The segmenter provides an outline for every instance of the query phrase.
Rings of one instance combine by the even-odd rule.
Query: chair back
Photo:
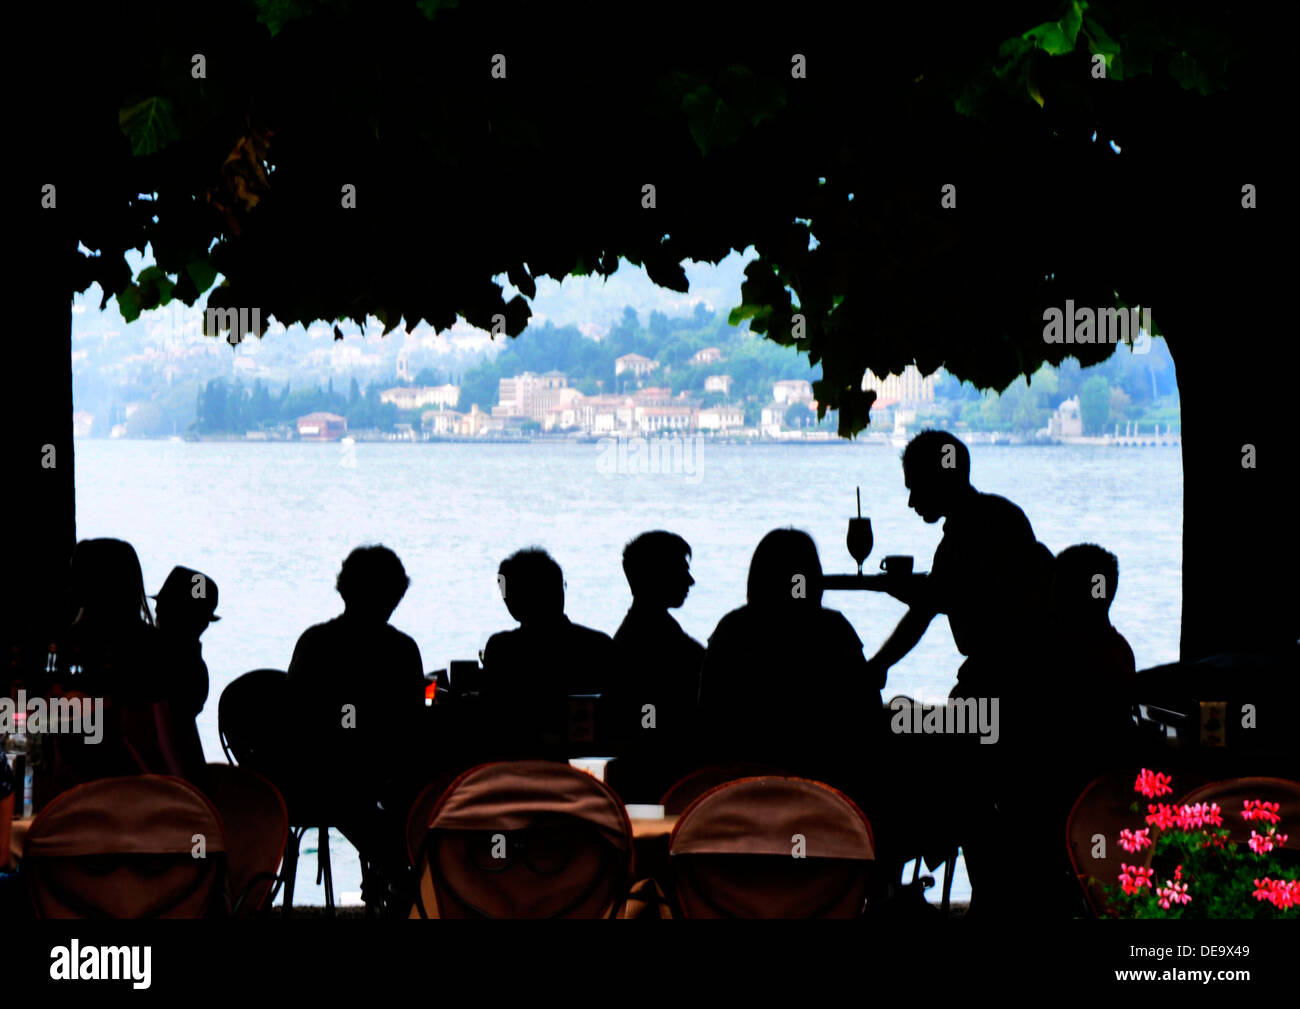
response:
[[[182,779],[166,776],[138,775],[102,779],[77,786],[56,797],[36,816],[26,837],[22,866],[36,914],[43,918],[194,918],[228,913],[225,831],[216,807],[195,787]]]
[[[1142,798],[1134,792],[1134,773],[1114,771],[1095,777],[1083,790],[1072,806],[1066,820],[1066,844],[1072,870],[1088,909],[1095,918],[1108,915],[1103,885],[1115,883],[1123,853],[1116,842],[1122,829],[1138,829],[1143,825],[1144,812],[1132,812],[1131,806]],[[1099,847],[1098,836],[1104,838],[1104,847]]]
[[[719,785],[698,798],[678,819],[669,842],[677,902],[686,918],[853,918],[861,915],[871,884],[875,850],[871,824],[852,800],[827,784],[802,778],[768,776],[741,779]]]
[[[686,775],[670,787],[662,796],[659,804],[663,805],[667,816],[680,816],[697,798],[721,784],[749,777],[774,776],[785,776],[785,771],[765,764],[742,762],[708,765]]]
[[[276,769],[280,756],[288,704],[287,674],[283,670],[259,669],[241,675],[226,686],[218,701],[218,723],[221,742],[229,762],[247,766],[265,773]]]
[[[595,918],[612,916],[628,893],[633,867],[632,829],[625,808],[610,788],[590,774],[561,763],[537,760],[483,764],[464,772],[435,800],[432,786],[415,800],[407,828],[408,850],[421,882],[413,917],[468,918]]]
[[[82,732],[58,731],[50,733],[51,749],[49,756],[51,789],[54,793],[100,778],[142,774],[181,777],[200,785],[207,770],[194,718],[176,714],[167,700],[154,701],[108,697],[102,700],[102,738],[94,741]]]
[[[285,802],[279,791],[267,778],[243,767],[209,764],[206,794],[220,814],[226,830],[228,870],[233,917],[254,917],[266,908],[276,880],[288,838],[289,818]]]
[[[1179,799],[1179,805],[1195,805],[1201,803],[1217,803],[1222,811],[1223,826],[1230,830],[1229,841],[1247,844],[1253,831],[1263,834],[1269,826],[1268,822],[1243,819],[1242,814],[1246,800],[1279,803],[1277,814],[1282,820],[1277,826],[1277,833],[1286,835],[1288,840],[1279,846],[1290,851],[1300,851],[1300,781],[1275,777],[1240,777],[1206,784],[1192,790]]]

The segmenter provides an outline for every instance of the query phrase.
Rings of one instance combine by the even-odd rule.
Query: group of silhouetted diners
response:
[[[829,783],[854,798],[879,826],[879,858],[891,858],[890,837],[902,837],[927,805],[945,803],[974,881],[1003,878],[1033,853],[1008,841],[1045,814],[1056,817],[1071,788],[1101,762],[1120,762],[1130,739],[1135,678],[1134,654],[1107,617],[1119,576],[1115,557],[1095,544],[1072,546],[1053,557],[1016,504],[971,486],[969,453],[958,438],[931,430],[912,439],[902,457],[909,504],[927,523],[946,521],[928,576],[901,577],[890,591],[909,606],[894,633],[870,656],[845,615],[823,605],[823,574],[815,543],[805,531],[778,527],[760,539],[750,561],[745,603],[723,616],[705,644],[690,637],[672,616],[691,590],[690,544],[671,531],[646,531],[626,544],[621,557],[633,603],[613,636],[572,622],[565,614],[565,580],[559,564],[541,548],[520,549],[500,562],[498,581],[506,609],[519,626],[488,637],[473,697],[458,695],[429,709],[425,666],[415,641],[388,622],[410,584],[400,559],[385,546],[360,546],[345,559],[337,579],[343,614],[303,631],[287,665],[287,708],[267,721],[281,743],[277,766],[285,781],[311,782],[338,797],[334,819],[376,869],[374,879],[400,908],[411,882],[401,831],[410,801],[430,781],[489,759],[572,758],[575,700],[595,713],[587,753],[615,756],[605,778],[626,802],[654,802],[676,780],[701,765],[742,761]],[[121,540],[97,539],[78,543],[70,567],[70,622],[57,646],[56,692],[107,699],[122,716],[110,719],[108,745],[62,754],[53,789],[91,778],[149,771],[203,780],[204,759],[194,722],[210,690],[199,636],[216,617],[217,586],[200,572],[177,566],[161,587],[152,616],[135,550]],[[897,735],[883,699],[889,672],[940,614],[946,615],[962,661],[951,697],[1000,699],[999,745],[986,748],[976,738],[938,739],[927,749]],[[915,851],[899,842],[891,851],[899,860]]]

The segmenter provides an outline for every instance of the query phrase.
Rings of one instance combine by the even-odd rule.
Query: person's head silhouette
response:
[[[965,444],[947,431],[926,429],[910,440],[904,451],[902,459],[906,486],[910,493],[908,504],[928,523],[933,523],[950,514],[953,507],[970,494],[970,454]]]
[[[767,609],[781,609],[793,612],[820,608],[822,594],[822,570],[815,543],[807,533],[793,528],[775,529],[765,535],[756,548],[751,561],[747,585],[747,600],[751,606]]]
[[[380,545],[356,547],[347,557],[337,578],[336,587],[344,601],[346,615],[387,622],[411,583],[398,557],[392,550]]]
[[[695,581],[689,572],[690,546],[681,536],[667,531],[658,530],[643,533],[631,540],[624,548],[622,565],[636,605],[663,609],[681,607]]]
[[[81,540],[75,547],[71,560],[69,593],[74,625],[104,627],[126,627],[133,623],[153,624],[145,589],[141,566],[135,550],[128,542],[112,538]]]
[[[559,620],[564,614],[565,586],[561,568],[545,550],[538,548],[528,548],[515,552],[500,563],[498,571],[498,583],[508,611],[522,625],[553,622]]]
[[[1060,625],[1081,630],[1104,628],[1109,624],[1108,612],[1114,597],[1118,580],[1118,562],[1115,555],[1095,544],[1080,544],[1063,549],[1057,556],[1054,563],[1050,597],[1052,613]]]
[[[157,625],[163,631],[197,639],[210,624],[221,619],[215,613],[218,603],[218,589],[216,583],[201,573],[183,566],[177,566],[172,569],[159,592],[154,596]]]

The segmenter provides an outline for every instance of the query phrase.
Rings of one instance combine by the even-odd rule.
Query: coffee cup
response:
[[[914,560],[912,556],[902,555],[893,555],[882,558],[880,565],[881,570],[889,574],[899,574],[908,575],[912,573]]]

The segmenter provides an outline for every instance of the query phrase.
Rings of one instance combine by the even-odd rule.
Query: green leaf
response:
[[[137,290],[139,297],[136,311],[148,311],[170,302],[176,284],[155,264],[142,270],[137,280]]]
[[[258,9],[257,21],[266,25],[272,37],[278,34],[285,24],[308,16],[312,11],[312,0],[254,0],[254,6]]]
[[[730,311],[728,319],[729,325],[738,325],[747,319],[751,319],[764,325],[772,312],[772,307],[768,305],[743,304],[734,308]]]
[[[734,144],[740,137],[744,128],[744,119],[707,84],[685,95],[682,101],[682,110],[686,116],[690,132],[702,154],[707,155],[711,150]]]
[[[1209,94],[1210,88],[1208,77],[1197,59],[1183,50],[1170,58],[1169,65],[1170,73],[1178,84],[1186,90],[1194,89],[1203,95]]]
[[[1051,55],[1063,55],[1073,51],[1082,22],[1083,12],[1087,4],[1081,0],[1072,0],[1069,8],[1060,20],[1042,24],[1024,34],[1022,38],[1032,41],[1039,48]]]
[[[137,321],[141,311],[141,293],[138,287],[133,284],[127,287],[117,295],[117,301],[119,312],[126,323]]]
[[[1083,29],[1088,39],[1090,52],[1112,55],[1120,53],[1121,47],[1093,17],[1086,17]]]
[[[131,143],[132,154],[136,156],[146,156],[157,152],[179,138],[180,134],[175,124],[175,109],[167,98],[151,97],[131,107],[119,111],[119,127]]]
[[[218,272],[213,268],[210,257],[204,257],[201,259],[195,260],[187,265],[186,271],[196,290],[200,294],[208,290],[215,282]]]
[[[433,20],[438,11],[444,9],[453,9],[457,7],[459,0],[416,0],[416,6],[427,19]]]

